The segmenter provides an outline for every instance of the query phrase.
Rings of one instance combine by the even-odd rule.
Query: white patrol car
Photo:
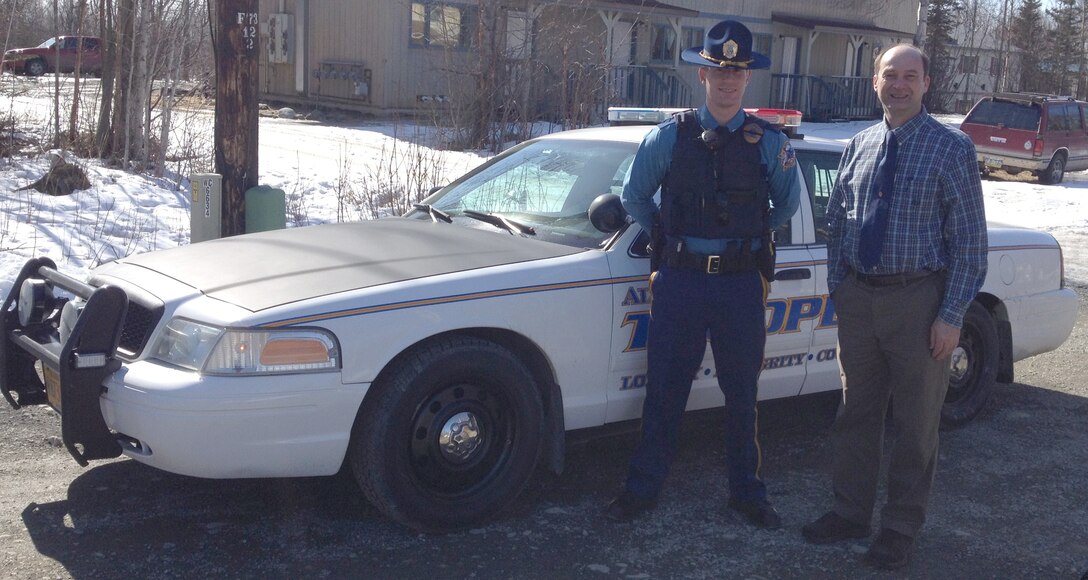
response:
[[[639,418],[643,396],[649,315],[647,235],[625,215],[617,197],[646,125],[566,131],[521,143],[438,191],[405,217],[257,233],[127,257],[97,268],[85,283],[63,275],[46,257],[27,262],[0,311],[0,389],[13,406],[47,402],[60,412],[63,442],[79,463],[122,455],[167,471],[210,479],[332,475],[347,463],[370,501],[390,517],[422,530],[448,530],[475,524],[511,503],[540,466],[561,470],[566,432]],[[1076,294],[1064,286],[1061,249],[1051,236],[1028,229],[990,229],[989,276],[967,314],[943,417],[947,425],[964,424],[982,409],[994,380],[1012,381],[1013,361],[1057,348],[1071,332],[1076,315]],[[762,400],[839,389],[835,314],[827,293],[824,212],[843,146],[832,141],[793,140],[805,188],[800,209],[778,234],[777,271],[765,312],[768,338],[759,395]],[[688,408],[703,409],[723,404],[710,355],[695,378]]]

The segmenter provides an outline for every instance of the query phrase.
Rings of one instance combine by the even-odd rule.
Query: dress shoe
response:
[[[731,499],[728,504],[729,509],[733,510],[741,515],[752,525],[759,528],[768,529],[778,529],[781,525],[781,519],[778,513],[775,509],[768,501],[764,500],[746,501],[748,502],[735,501]]]
[[[913,538],[898,532],[885,528],[879,533],[866,554],[866,559],[872,564],[878,568],[886,570],[893,570],[901,568],[909,563],[913,545]]]
[[[605,511],[605,516],[613,521],[622,522],[630,521],[644,513],[653,509],[656,505],[656,498],[643,498],[635,495],[627,491],[624,491],[608,505]]]
[[[869,526],[855,523],[843,518],[834,511],[830,511],[815,521],[805,525],[802,529],[802,534],[806,541],[813,544],[828,544],[850,539],[858,539],[868,537],[871,533]]]

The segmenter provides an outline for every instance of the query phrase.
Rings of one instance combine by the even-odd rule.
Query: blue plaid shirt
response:
[[[920,114],[893,130],[899,143],[895,181],[881,261],[871,270],[862,269],[858,256],[859,229],[870,195],[877,165],[884,152],[885,134],[889,129],[884,121],[858,133],[849,143],[841,159],[836,183],[828,202],[829,258],[828,289],[833,292],[850,270],[874,274],[887,274],[947,270],[947,286],[938,318],[955,327],[961,327],[964,314],[983,283],[987,267],[987,239],[983,198],[974,145],[966,135],[933,119],[923,108]]]

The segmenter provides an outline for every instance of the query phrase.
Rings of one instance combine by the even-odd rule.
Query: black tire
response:
[[[27,75],[34,77],[40,76],[46,73],[48,68],[45,61],[39,58],[34,59],[29,61],[24,65],[24,69]]]
[[[544,428],[542,400],[534,378],[522,362],[508,350],[492,342],[468,337],[450,337],[433,342],[401,358],[379,383],[374,384],[354,424],[349,453],[353,474],[370,502],[389,517],[421,531],[440,532],[464,528],[482,522],[510,504],[525,487],[532,476],[541,453]],[[441,441],[458,431],[470,435],[460,442]]]
[[[1041,184],[1052,185],[1061,183],[1064,177],[1065,165],[1065,156],[1061,153],[1056,153],[1046,169],[1038,173],[1038,179]]]
[[[959,343],[952,356],[952,373],[941,415],[941,427],[947,429],[961,426],[971,421],[985,406],[992,392],[998,370],[999,348],[996,324],[989,312],[979,302],[973,302],[965,315]]]

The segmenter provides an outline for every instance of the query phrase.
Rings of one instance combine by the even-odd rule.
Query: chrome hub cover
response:
[[[957,346],[953,352],[951,358],[951,373],[954,380],[959,381],[963,379],[967,374],[969,370],[970,362],[968,354],[962,347]]]
[[[475,452],[479,449],[483,441],[483,435],[480,431],[475,416],[469,412],[461,412],[450,418],[443,427],[439,439],[439,447],[445,459],[457,463],[464,463],[470,460]]]

